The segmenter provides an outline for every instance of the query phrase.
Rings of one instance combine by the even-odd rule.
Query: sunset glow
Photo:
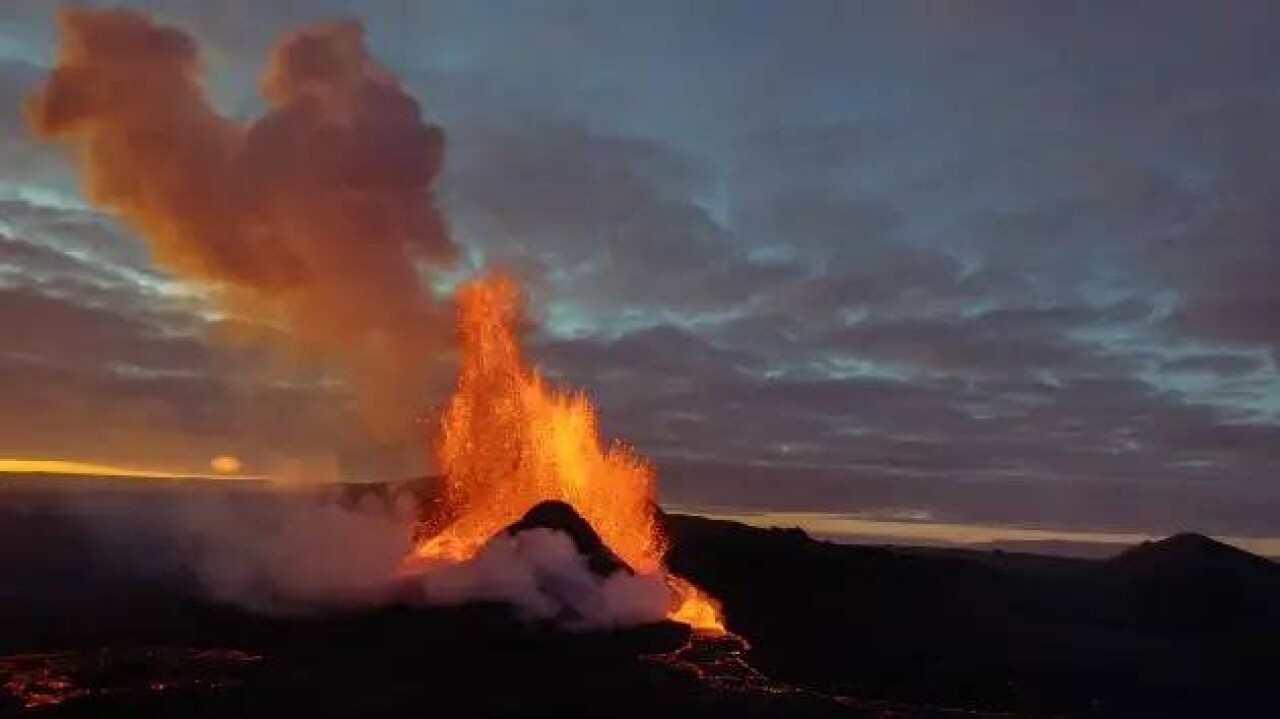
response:
[[[715,519],[739,522],[758,527],[800,528],[816,537],[853,543],[878,544],[964,546],[980,547],[1009,543],[1065,543],[1069,544],[1124,547],[1161,538],[1157,533],[1099,531],[1072,529],[929,521],[911,521],[871,518],[823,512],[785,512],[703,508],[688,506],[667,506],[668,511],[689,513]],[[1280,537],[1255,537],[1219,536],[1220,540],[1256,553],[1280,557]],[[1029,546],[1028,551],[1040,551]]]
[[[210,467],[214,473],[221,476],[233,475],[239,473],[242,469],[242,463],[239,458],[231,455],[219,455],[210,460]]]
[[[262,479],[265,477],[235,474],[236,471],[211,473],[157,470],[72,460],[16,458],[0,458],[0,473],[15,474],[38,474],[88,476],[139,479],[222,479],[243,480]],[[237,463],[235,470],[240,468]]]

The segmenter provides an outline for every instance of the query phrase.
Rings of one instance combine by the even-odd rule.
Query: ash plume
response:
[[[56,66],[26,105],[30,124],[38,137],[63,143],[75,151],[87,197],[138,231],[160,266],[207,289],[229,313],[259,326],[261,337],[286,338],[288,357],[315,361],[342,374],[356,391],[375,429],[401,427],[423,398],[405,389],[422,386],[425,364],[447,344],[450,324],[447,310],[424,289],[422,273],[449,265],[457,253],[431,192],[443,160],[443,132],[423,119],[418,103],[368,55],[361,25],[356,21],[320,22],[287,35],[274,47],[260,83],[266,106],[262,116],[244,121],[223,115],[211,104],[203,86],[198,46],[189,34],[128,10],[66,10],[59,16],[60,42]]]

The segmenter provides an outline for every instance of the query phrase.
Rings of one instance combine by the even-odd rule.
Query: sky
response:
[[[655,461],[664,501],[682,506],[775,513],[822,512],[875,520],[1041,527],[1126,534],[1191,530],[1242,537],[1276,537],[1280,511],[1280,47],[1274,40],[1280,9],[1272,2],[654,2],[158,1],[116,3],[185,29],[199,42],[208,92],[224,116],[251,119],[265,109],[258,85],[271,46],[300,24],[333,17],[360,20],[371,57],[393,74],[444,136],[444,163],[433,192],[459,255],[454,269],[422,279],[439,291],[481,267],[505,267],[530,293],[530,356],[553,380],[586,389],[598,403],[603,429]],[[216,455],[240,456],[246,472],[368,479],[421,472],[427,433],[368,430],[343,379],[238,338],[227,326],[250,320],[211,303],[205,291],[162,270],[131,227],[87,201],[67,148],[33,138],[21,107],[55,62],[57,2],[7,0],[0,27],[0,457],[66,459],[160,469],[203,467]],[[422,358],[421,422],[427,425],[451,380],[448,354]]]

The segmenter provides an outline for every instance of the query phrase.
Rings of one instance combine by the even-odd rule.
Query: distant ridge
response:
[[[1263,581],[1280,581],[1280,566],[1268,559],[1200,534],[1192,533],[1180,533],[1161,540],[1145,542],[1124,551],[1105,562],[1112,570],[1138,574],[1151,578],[1194,577],[1198,579],[1224,580],[1232,577],[1257,579]]]
[[[1236,547],[1198,534],[1183,533],[1161,540],[1142,543],[1102,563],[1094,577],[1098,599],[1114,603],[1134,626],[1205,635],[1226,631],[1254,635],[1260,632],[1274,632],[1280,625],[1280,565]]]

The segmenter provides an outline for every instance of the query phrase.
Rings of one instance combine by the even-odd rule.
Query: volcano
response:
[[[465,558],[427,562],[407,577],[411,587],[415,582],[421,591],[417,598],[421,604],[458,604],[477,601],[497,601],[511,606],[519,615],[532,622],[547,622],[571,630],[600,630],[660,623],[667,619],[682,591],[665,572],[637,572],[611,550],[590,524],[568,503],[549,499],[534,506],[517,521],[498,532]]]
[[[542,529],[560,532],[569,538],[580,556],[584,558],[590,571],[600,577],[608,577],[619,571],[634,575],[634,570],[609,549],[590,524],[567,503],[556,500],[546,500],[534,506],[518,521],[508,526],[503,533],[512,537],[528,530]]]
[[[569,591],[580,599],[594,592],[609,598],[623,582],[640,594],[651,594],[654,586],[670,594],[666,616],[701,631],[724,632],[718,602],[665,568],[666,541],[656,512],[654,474],[649,464],[621,442],[603,443],[599,435],[594,408],[585,394],[552,387],[525,360],[518,330],[523,323],[522,296],[514,279],[495,273],[471,281],[457,291],[457,332],[461,363],[455,388],[442,414],[432,449],[443,476],[438,514],[419,529],[420,540],[405,561],[405,574],[422,574],[428,590],[454,597],[459,584],[484,597],[499,596],[509,600],[521,597],[504,578],[499,585],[484,576],[486,566],[521,564],[533,567],[533,580],[542,590],[554,575],[556,585],[587,588],[590,583],[573,579],[560,559],[547,560],[556,549],[527,536],[532,528],[553,529],[567,537],[597,575],[608,575],[598,592]],[[644,621],[652,614],[630,598],[615,620]],[[478,572],[452,572],[447,567],[466,562]],[[605,600],[605,620],[618,603]],[[613,570],[625,567],[625,579],[615,579]],[[538,616],[547,613],[549,606],[532,606]],[[564,590],[555,597],[565,605]],[[501,534],[514,541],[494,541]],[[448,573],[444,585],[435,577]]]

